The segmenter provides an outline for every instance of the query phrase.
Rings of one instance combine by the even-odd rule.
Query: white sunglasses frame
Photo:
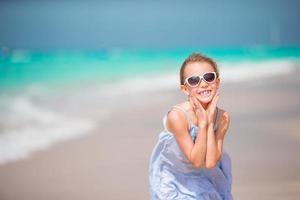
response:
[[[214,83],[217,78],[216,72],[205,72],[202,76],[198,75],[192,75],[186,78],[184,82],[185,85],[187,82],[188,86],[193,87],[197,87],[201,82],[203,80],[207,83],[209,84]],[[199,83],[197,85],[193,86],[190,85],[187,80],[192,77],[194,77],[195,76],[200,78],[200,79]],[[206,74],[208,73],[213,73],[215,76],[214,80],[212,82],[208,82],[202,77]]]

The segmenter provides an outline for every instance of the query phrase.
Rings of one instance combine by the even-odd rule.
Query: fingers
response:
[[[191,95],[188,95],[188,99],[194,111],[196,108],[196,106],[193,100]]]
[[[189,98],[192,104],[194,110],[197,110],[199,107],[199,103],[194,96],[190,95]]]
[[[219,98],[219,94],[216,94],[208,106],[208,110],[207,108],[208,113],[208,117],[210,122],[212,122],[214,119],[216,109]]]
[[[205,110],[200,102],[200,100],[197,96],[196,94],[194,97],[194,101],[196,101],[199,109],[200,108],[202,109],[200,110]]]
[[[208,108],[215,108],[218,102],[219,98],[219,95],[220,94],[216,93],[212,100],[209,104]]]
[[[216,94],[213,99],[212,102],[214,106],[215,108],[219,100],[219,94]]]
[[[219,93],[216,97],[215,101],[215,105],[216,107],[218,103],[220,98]]]
[[[191,93],[190,95],[189,93],[189,100],[192,104],[194,110],[198,108],[202,109],[200,110],[205,110],[200,102],[200,100],[198,96]],[[218,102],[219,100],[219,93],[216,93],[213,98],[209,104],[207,108],[207,110],[215,110]]]
[[[192,98],[196,106],[196,109],[200,109],[201,111],[205,111],[205,110],[200,102],[197,98],[198,97],[192,96]]]
[[[194,96],[190,94],[189,93],[188,98],[192,106],[193,110],[196,110],[198,108],[198,104],[197,103],[199,102],[195,101],[195,100]]]

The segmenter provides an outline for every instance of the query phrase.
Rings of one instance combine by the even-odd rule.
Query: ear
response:
[[[186,86],[185,85],[181,85],[180,88],[180,89],[187,97],[189,94],[189,92]]]

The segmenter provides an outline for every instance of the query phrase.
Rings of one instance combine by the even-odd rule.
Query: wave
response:
[[[179,89],[179,71],[170,70],[162,73],[134,74],[128,76],[121,80],[114,81],[91,83],[87,85],[72,85],[68,87],[56,88],[48,91],[45,85],[32,86],[9,95],[0,94],[0,164],[26,158],[32,154],[35,150],[43,150],[48,148],[59,141],[63,141],[84,136],[93,130],[103,120],[108,118],[112,109],[118,109],[118,106],[124,106],[122,102],[126,102],[126,96],[131,95],[139,95],[150,94],[154,92],[168,90],[175,90]],[[241,62],[225,62],[219,64],[221,80],[225,84],[230,83],[243,82],[263,77],[270,77],[282,74],[292,73],[299,65],[298,61],[285,59],[283,60],[257,61]]]
[[[275,76],[281,74],[287,74],[293,72],[296,68],[298,64],[295,60],[275,60],[250,62],[228,63],[221,63],[221,73],[222,79],[225,83],[232,82],[240,82],[247,81],[260,78],[263,77],[270,77]]]
[[[67,116],[61,114],[37,105],[28,97],[16,97],[18,98],[12,99],[8,102],[1,102],[0,125],[1,130],[0,139],[0,164],[26,158],[35,150],[42,150],[47,148],[59,141],[80,137],[92,129],[97,125],[91,120],[78,118]]]
[[[245,82],[263,77],[270,77],[275,76],[281,74],[286,74],[291,73],[297,68],[299,64],[297,61],[285,59],[285,60],[254,61],[240,62],[224,62],[219,65],[220,75],[223,84],[238,82]],[[112,95],[116,95],[133,94],[137,92],[145,92],[165,90],[172,90],[179,89],[180,82],[179,81],[179,72],[172,70],[172,71],[161,73],[163,74],[155,74],[141,75],[137,78],[128,78],[115,84],[111,84],[107,90],[107,94]]]

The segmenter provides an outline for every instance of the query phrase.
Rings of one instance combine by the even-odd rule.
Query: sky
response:
[[[300,46],[300,1],[292,0],[254,0],[250,1],[226,0],[118,0],[95,1],[91,0],[62,1],[32,0],[12,0],[2,1],[0,3],[0,47],[23,49],[88,49],[111,48],[165,48],[208,47],[233,47],[256,46]]]

